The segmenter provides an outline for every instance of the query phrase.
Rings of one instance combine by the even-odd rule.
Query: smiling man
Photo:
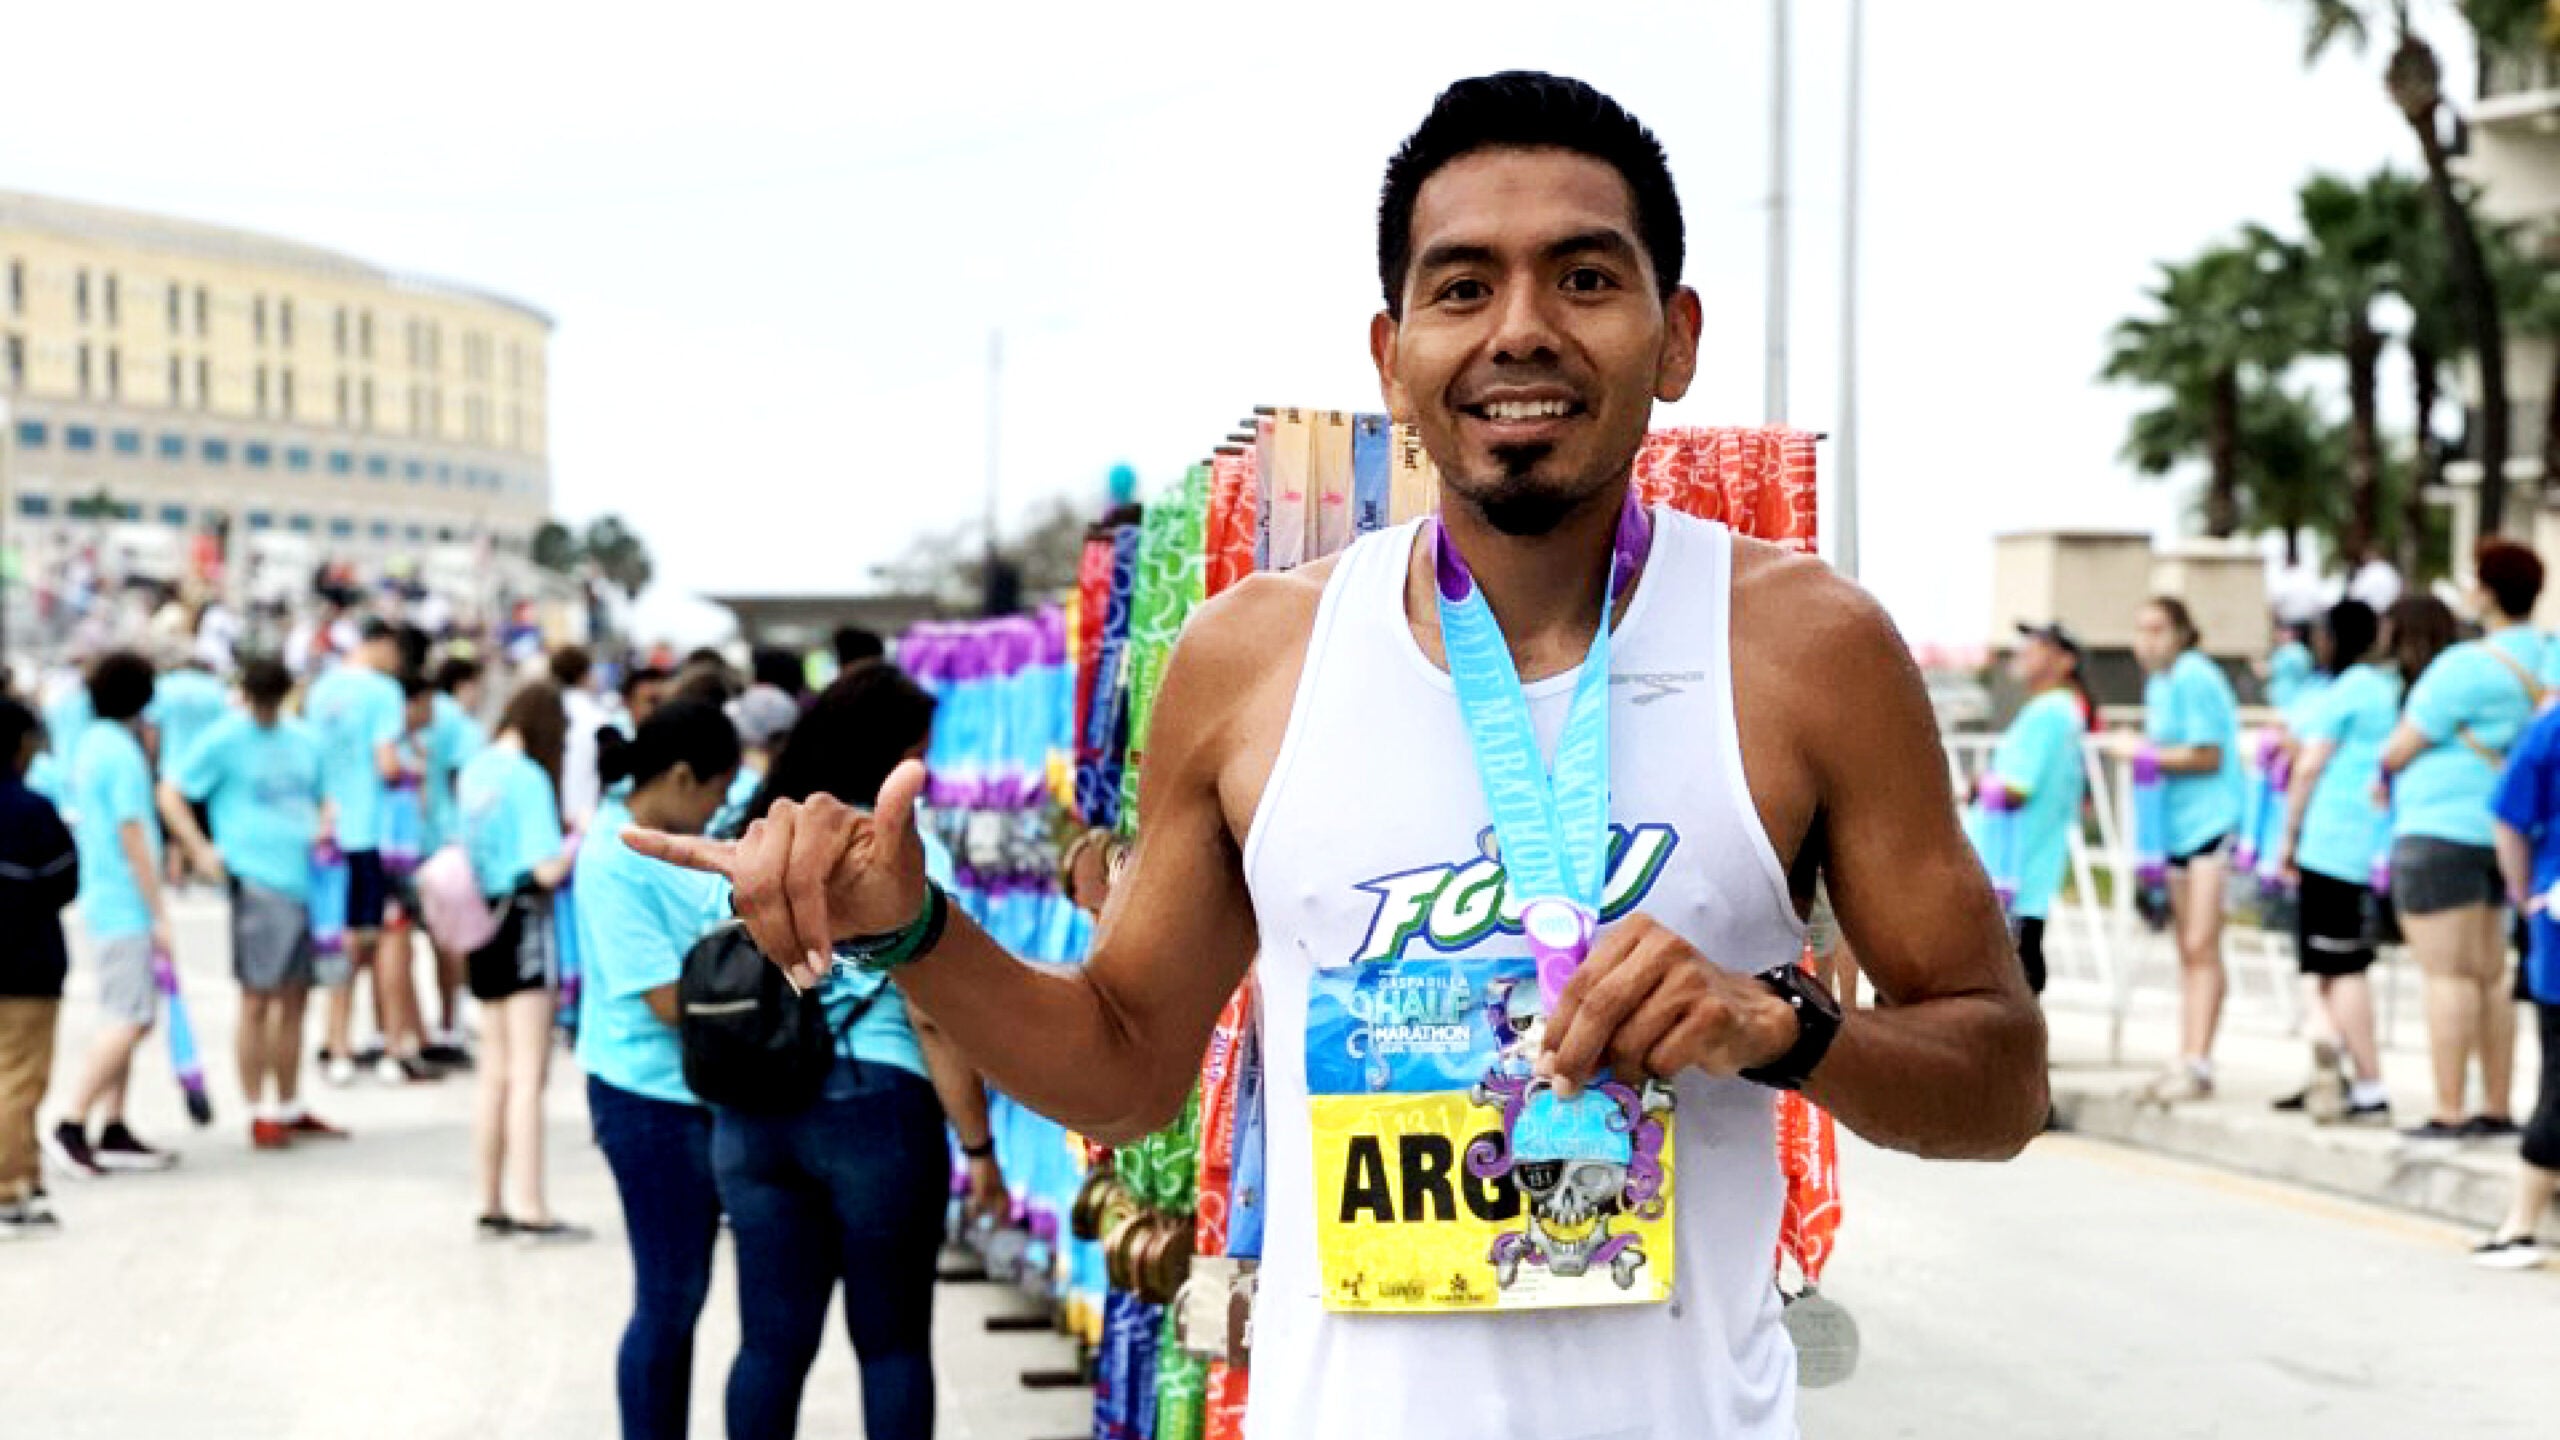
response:
[[[1679,283],[1683,228],[1665,157],[1647,129],[1580,82],[1511,73],[1454,85],[1388,166],[1377,237],[1385,302],[1370,343],[1394,415],[1416,427],[1443,477],[1440,517],[1363,539],[1335,560],[1247,581],[1198,612],[1173,655],[1146,752],[1140,842],[1086,966],[1036,969],[1005,953],[929,884],[910,818],[922,770],[893,774],[874,812],[783,804],[736,843],[635,835],[646,852],[727,875],[759,946],[807,983],[839,947],[885,968],[1011,1094],[1093,1136],[1130,1139],[1180,1109],[1223,1000],[1260,955],[1270,1180],[1248,1433],[1277,1437],[1781,1437],[1794,1434],[1794,1366],[1771,1276],[1782,1197],[1772,1126],[1774,1092],[1799,1086],[1868,1139],[1931,1156],[2013,1155],[2044,1119],[2043,1034],[1991,891],[1961,834],[1921,680],[1877,606],[1819,564],[1629,500],[1631,466],[1656,402],[1680,399],[1695,374],[1701,302]],[[1821,877],[1884,1007],[1843,1015],[1794,970],[1815,881]]]

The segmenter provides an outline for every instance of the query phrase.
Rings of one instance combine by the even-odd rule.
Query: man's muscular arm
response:
[[[929,955],[894,972],[898,983],[987,1078],[1029,1106],[1103,1141],[1127,1141],[1168,1123],[1180,1110],[1220,1010],[1256,953],[1256,930],[1222,790],[1228,759],[1249,737],[1246,717],[1259,687],[1273,683],[1274,637],[1304,628],[1307,610],[1285,580],[1255,579],[1199,610],[1171,654],[1146,747],[1139,799],[1145,822],[1127,874],[1115,888],[1089,961],[1077,967],[1036,966],[1013,957],[962,914],[953,913],[945,936]],[[835,941],[904,927],[924,905],[923,858],[910,813],[925,774],[912,761],[890,777],[874,813],[860,813],[831,798],[779,805],[735,844],[634,831],[630,842],[645,854],[732,877],[738,912],[764,953],[808,984]]]
[[[2045,1031],[1995,897],[1959,825],[1933,714],[1907,648],[1879,608],[1862,592],[1827,575],[1794,583],[1829,591],[1799,613],[1830,616],[1803,639],[1819,660],[1787,707],[1802,733],[1821,804],[1830,895],[1844,933],[1884,1004],[1852,1012],[1805,1090],[1856,1133],[1878,1144],[1940,1158],[2007,1158],[2042,1129],[2048,1106]]]

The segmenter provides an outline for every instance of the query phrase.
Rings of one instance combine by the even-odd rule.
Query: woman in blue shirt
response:
[[[718,707],[683,700],[664,705],[628,737],[607,728],[596,735],[598,773],[606,790],[631,787],[601,805],[576,858],[573,877],[584,978],[577,1055],[588,1076],[590,1117],[621,1199],[635,1272],[635,1303],[618,1351],[617,1387],[624,1440],[684,1436],[687,1427],[694,1327],[708,1290],[721,1207],[711,1168],[711,1116],[685,1085],[678,1031],[677,986],[685,953],[727,909],[725,882],[638,855],[622,841],[625,827],[636,825],[677,834],[699,834],[721,802],[741,757],[736,733]]]
[[[475,1119],[475,1156],[480,1203],[479,1232],[485,1238],[520,1236],[535,1242],[584,1240],[590,1232],[553,1217],[546,1198],[542,1105],[556,1005],[552,896],[569,874],[571,857],[560,818],[559,780],[567,722],[558,689],[546,683],[533,683],[514,694],[500,719],[500,735],[459,768],[453,822],[481,894],[501,917],[494,935],[464,960],[469,989],[482,1008],[485,1027]],[[511,1180],[517,1203],[509,1209],[503,1194]]]
[[[2082,650],[2075,638],[2059,625],[2021,626],[2022,642],[2010,661],[2011,676],[2031,695],[2001,739],[1976,787],[1976,804],[1966,828],[1996,880],[2014,888],[2010,908],[2030,989],[2040,995],[2048,978],[2043,943],[2046,921],[2068,869],[2070,839],[2078,823],[2085,790],[2084,742],[2088,715],[2081,677]]]
[[[742,1343],[726,1392],[728,1431],[734,1437],[789,1436],[796,1430],[803,1385],[821,1343],[831,1292],[843,1286],[846,1324],[860,1367],[866,1434],[872,1440],[930,1437],[935,1426],[931,1326],[934,1273],[951,1168],[944,1127],[947,1114],[967,1158],[974,1207],[1003,1206],[1005,1182],[995,1163],[981,1078],[883,974],[832,972],[820,992],[839,1035],[837,1062],[816,1103],[797,1113],[772,1116],[716,1107],[712,1162],[736,1238]],[[838,678],[799,720],[746,814],[749,824],[777,802],[828,794],[853,805],[869,805],[892,768],[925,752],[936,702],[903,673],[884,663],[866,661]],[[949,884],[951,857],[926,832],[927,870]]]
[[[2157,596],[2137,614],[2134,650],[2148,677],[2144,694],[2146,738],[2157,754],[2164,782],[2171,903],[2180,968],[2182,1025],[2180,1060],[2149,1087],[2149,1097],[2161,1103],[2206,1098],[2213,1092],[2213,1049],[2228,982],[2222,954],[2227,861],[2242,818],[2243,781],[2236,696],[2220,668],[2200,651],[2198,630],[2182,601]]]
[[[2293,723],[2296,751],[2278,866],[2298,881],[2297,947],[2300,969],[2313,987],[2324,1033],[2315,1041],[2312,1077],[2302,1093],[2276,1104],[2281,1111],[2306,1110],[2322,1121],[2388,1124],[2390,1113],[2381,1075],[2371,991],[2366,974],[2376,957],[2368,919],[2373,868],[2388,840],[2388,817],[2376,798],[2382,747],[2396,723],[2401,691],[2397,675],[2385,664],[2368,662],[2380,627],[2370,607],[2349,599],[2328,612],[2313,641],[2328,683]],[[2353,1068],[2351,1088],[2340,1077],[2340,1046]]]
[[[2423,973],[2436,1105],[2429,1121],[2408,1134],[2419,1139],[2497,1138],[2517,1134],[2510,1102],[2517,1018],[2505,973],[2507,937],[2490,802],[2505,759],[2542,705],[2553,645],[2529,624],[2545,576],[2532,550],[2495,539],[2479,547],[2472,604],[2488,631],[2484,638],[2447,647],[2412,681],[2401,722],[2383,751],[2382,766],[2393,778],[2392,896],[2412,955]],[[2468,1112],[2465,1085],[2475,1060],[2483,1082],[2480,1110]]]

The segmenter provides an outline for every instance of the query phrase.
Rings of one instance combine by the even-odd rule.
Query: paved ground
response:
[[[315,1109],[357,1132],[354,1141],[272,1155],[247,1150],[244,1113],[225,1062],[214,1065],[215,1128],[191,1132],[156,1036],[136,1079],[134,1123],[147,1138],[185,1151],[173,1173],[52,1185],[67,1231],[59,1241],[0,1246],[0,1297],[12,1319],[0,1355],[0,1436],[44,1440],[184,1434],[208,1440],[339,1440],[349,1435],[425,1440],[606,1436],[614,1432],[613,1360],[631,1275],[609,1176],[587,1136],[578,1076],[564,1061],[548,1097],[555,1207],[600,1232],[590,1246],[533,1251],[474,1239],[468,1144],[470,1079],[396,1090],[371,1085],[312,1092]],[[983,1318],[1024,1308],[995,1286],[945,1286],[937,1316],[944,1435],[969,1440],[1034,1440],[1083,1433],[1088,1409],[1079,1393],[1023,1391],[1018,1372],[1067,1362],[1067,1343],[1046,1335],[988,1335]],[[224,1061],[233,1024],[216,911],[188,904],[179,934],[192,1009],[210,1059]],[[727,1246],[698,1337],[694,1434],[720,1435],[719,1389],[737,1345],[736,1302]],[[860,1434],[859,1391],[848,1347],[836,1329],[809,1382],[803,1434]],[[77,962],[56,1084],[62,1084],[90,1025]]]
[[[1850,1145],[1845,1158],[1849,1220],[1828,1287],[1863,1323],[1866,1366],[1851,1385],[1806,1398],[1805,1433],[1819,1440],[1949,1436],[2128,1437],[2319,1435],[2326,1439],[2547,1435],[2559,1393],[2542,1358],[2560,1303],[2560,1274],[2486,1275],[2461,1262],[2462,1229],[2067,1137],[2048,1137],[2014,1167],[1932,1166]],[[430,1088],[316,1093],[357,1140],[278,1156],[249,1154],[236,1092],[217,1070],[218,1127],[189,1133],[156,1047],[139,1077],[136,1123],[188,1152],[176,1174],[56,1186],[69,1231],[59,1242],[0,1247],[0,1291],[14,1320],[0,1360],[0,1436],[276,1438],[593,1436],[612,1433],[611,1359],[629,1282],[611,1190],[569,1074],[554,1079],[553,1171],[560,1210],[599,1227],[596,1245],[534,1253],[470,1238],[465,1080]],[[1082,1395],[1020,1389],[1018,1372],[1060,1364],[1065,1346],[1047,1335],[989,1335],[982,1319],[1019,1307],[1000,1290],[946,1286],[938,1322],[946,1436],[1038,1440],[1084,1432]],[[228,1041],[229,1008],[212,914],[191,907],[182,938],[199,1024],[216,1056]],[[717,1390],[736,1341],[726,1260],[696,1351],[696,1435],[718,1435]],[[811,1380],[804,1435],[859,1434],[858,1390],[848,1352],[835,1340]],[[86,1003],[74,1003],[64,1031],[70,1053],[87,1033]]]

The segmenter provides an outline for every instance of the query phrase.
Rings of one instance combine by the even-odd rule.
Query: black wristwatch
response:
[[[1836,999],[1813,973],[1791,963],[1759,974],[1756,978],[1790,1006],[1799,1027],[1794,1045],[1771,1065],[1740,1071],[1741,1078],[1782,1091],[1800,1091],[1827,1053],[1842,1023],[1842,1010]]]

